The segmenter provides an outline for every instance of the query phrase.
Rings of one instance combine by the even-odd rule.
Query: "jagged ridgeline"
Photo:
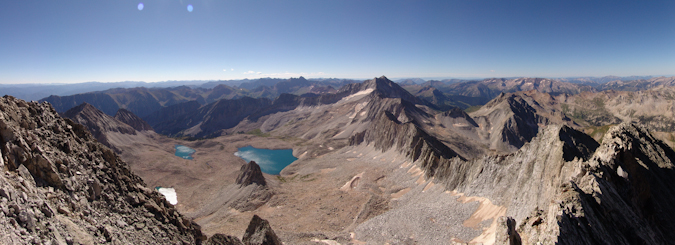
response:
[[[0,177],[0,240],[2,244],[97,244],[102,243],[125,244],[198,244],[205,239],[197,225],[184,217],[157,192],[147,187],[139,177],[131,173],[126,163],[107,147],[95,141],[94,137],[81,125],[60,117],[56,111],[47,103],[27,102],[7,96],[0,98],[0,166],[2,170]]]
[[[383,112],[372,127],[350,138],[350,145],[369,144],[383,151],[396,149],[406,155],[423,169],[427,177],[445,185],[447,190],[466,195],[488,198],[500,209],[505,209],[505,216],[499,219],[494,232],[496,244],[632,244],[670,244],[675,238],[675,214],[671,205],[675,200],[675,175],[674,169],[675,152],[661,141],[655,138],[643,127],[625,123],[611,128],[605,136],[601,145],[588,135],[567,126],[550,125],[542,129],[532,140],[517,151],[510,154],[490,154],[468,160],[462,158],[412,122],[402,123],[388,112]]]

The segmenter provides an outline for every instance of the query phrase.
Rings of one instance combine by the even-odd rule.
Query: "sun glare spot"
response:
[[[142,10],[143,10],[144,6],[144,4],[143,3],[139,3],[137,7],[139,11]]]
[[[188,5],[187,8],[188,12],[192,12],[193,10],[193,6],[192,5]]]

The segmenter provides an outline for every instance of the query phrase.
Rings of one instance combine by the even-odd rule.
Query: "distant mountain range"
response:
[[[144,87],[124,88],[115,88],[102,91],[83,93],[66,96],[53,95],[39,100],[49,102],[60,112],[64,112],[82,103],[86,102],[98,108],[105,113],[112,116],[122,107],[141,117],[145,117],[166,107],[190,101],[195,101],[201,105],[209,104],[222,99],[237,99],[245,97],[274,99],[285,93],[293,94],[306,97],[311,97],[321,94],[337,92],[334,86],[338,88],[346,84],[357,82],[353,80],[337,79],[320,79],[308,80],[301,77],[289,79],[259,79],[250,81],[246,80],[237,87],[233,87],[222,83],[214,82],[206,84],[201,87],[181,86],[165,88],[158,87],[148,88]]]
[[[0,84],[0,95],[10,95],[28,101],[38,100],[52,95],[63,96],[100,91],[118,88],[135,88],[139,87],[152,88],[168,88],[182,86],[186,86],[191,88],[212,89],[219,85],[238,86],[254,89],[262,85],[269,87],[273,87],[278,83],[282,83],[290,79],[261,78],[261,79],[224,80],[210,81],[194,80],[155,82],[152,83],[131,81],[106,83],[100,82],[92,82],[69,84]],[[361,82],[356,80],[331,78],[322,78],[318,79],[309,79],[312,83],[319,84],[326,86],[340,87],[346,83]]]

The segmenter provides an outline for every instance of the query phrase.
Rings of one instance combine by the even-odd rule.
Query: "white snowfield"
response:
[[[177,204],[177,195],[174,188],[168,188],[160,187],[159,189],[158,187],[158,192],[165,196],[165,197],[170,204],[175,205]]]
[[[365,95],[369,94],[375,90],[371,88],[369,89],[368,89],[361,91],[358,92],[350,95],[343,98],[342,98],[340,102],[347,101],[353,98],[361,95]]]

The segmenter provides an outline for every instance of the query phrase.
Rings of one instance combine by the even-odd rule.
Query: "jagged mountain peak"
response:
[[[118,152],[120,150],[116,148],[107,140],[106,132],[118,132],[123,134],[136,135],[137,133],[136,129],[104,113],[86,102],[69,110],[62,115],[80,124],[85,125],[97,140],[107,146],[112,148]]]
[[[97,109],[97,108],[90,104],[86,102],[83,102],[83,103],[75,107],[74,107],[63,114],[84,113],[97,113],[101,111]]]
[[[512,104],[519,100],[522,100],[522,96],[518,93],[506,93],[502,92],[492,100],[483,106],[484,107],[486,108],[493,107],[499,104],[504,102],[508,104]]]
[[[361,83],[354,84],[350,84],[346,85],[337,92],[340,93],[344,93],[355,94],[361,92],[369,93],[373,96],[378,96],[384,98],[400,98],[412,102],[416,104],[426,104],[425,102],[416,97],[396,83],[383,76],[380,77],[371,79],[372,80],[367,80]]]

